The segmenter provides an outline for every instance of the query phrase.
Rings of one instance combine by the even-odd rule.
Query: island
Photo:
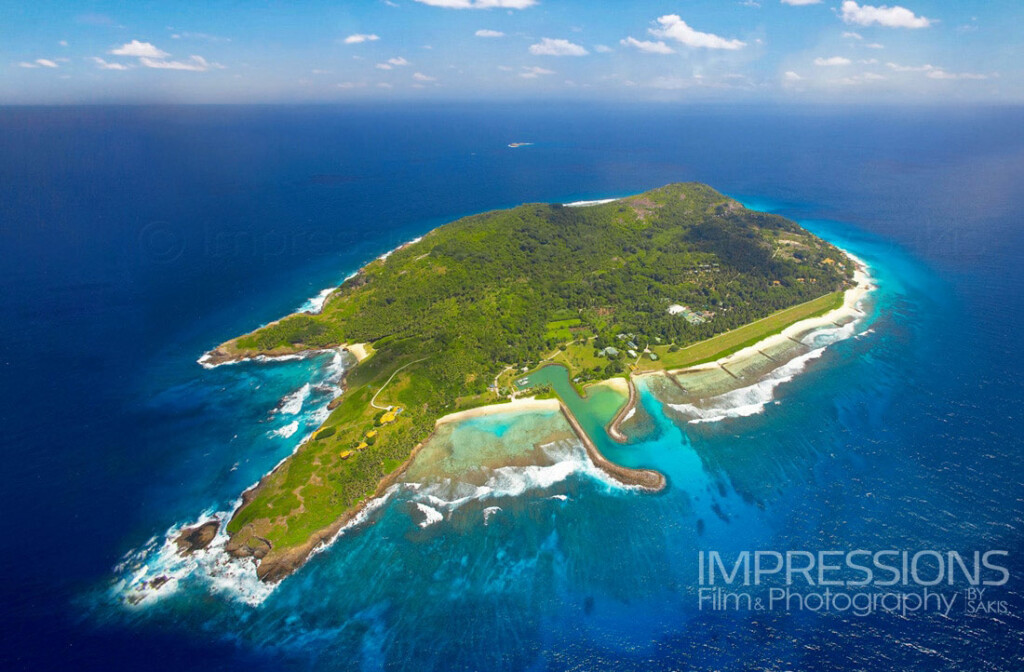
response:
[[[627,441],[620,426],[632,414],[637,394],[629,377],[699,365],[727,356],[797,323],[839,308],[855,282],[856,262],[842,251],[781,216],[752,211],[701,183],[672,184],[635,196],[585,207],[533,204],[466,217],[444,225],[362,268],[328,296],[320,313],[296,313],[220,345],[203,356],[207,366],[344,348],[353,355],[342,394],[331,403],[331,415],[294,453],[243,494],[241,503],[226,523],[227,551],[236,557],[256,559],[259,578],[275,583],[297,569],[317,546],[328,541],[369,502],[394,484],[439,423],[495,405],[510,410],[525,404],[554,404],[561,408],[595,464],[621,483],[652,492],[665,486],[664,476],[650,469],[629,469],[606,460],[554,389],[530,384],[530,375],[554,361],[565,366],[576,389],[612,379],[630,399],[606,428],[614,441]],[[186,552],[212,535],[210,528],[185,530],[179,544]]]

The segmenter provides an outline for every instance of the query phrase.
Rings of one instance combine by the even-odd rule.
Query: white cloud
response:
[[[594,46],[594,51],[600,53],[611,53],[614,49],[603,44],[599,44]]]
[[[159,49],[152,44],[147,42],[141,42],[137,40],[133,40],[118,48],[108,51],[113,55],[157,59],[166,58],[169,54]]]
[[[630,36],[620,41],[621,46],[633,47],[645,53],[668,54],[674,54],[674,50],[662,41],[655,42],[651,41],[641,41]]]
[[[787,71],[784,75],[784,79],[790,82],[799,81],[804,78],[794,71]]]
[[[18,65],[19,67],[24,68],[30,69],[39,67],[37,64],[29,62],[19,62]]]
[[[353,34],[343,39],[344,44],[358,44],[366,42],[375,41],[380,39],[378,35],[374,34]]]
[[[842,37],[847,39],[862,40],[864,39],[862,35],[856,32],[851,31],[847,31],[842,33]]]
[[[909,66],[901,65],[893,62],[889,62],[885,65],[896,72],[927,72],[933,70],[934,66],[928,64],[920,66]]]
[[[782,4],[785,4],[793,6],[803,6],[807,5],[820,4],[823,0],[781,0]]]
[[[171,55],[161,50],[150,43],[134,40],[108,52],[114,55],[135,57],[139,59],[139,64],[148,68],[199,72],[206,71],[212,68],[224,68],[220,64],[208,62],[203,56],[191,55],[186,61],[165,60]],[[117,67],[100,59],[94,59],[101,68],[117,70],[128,69],[125,67]]]
[[[480,29],[475,32],[475,36],[479,37],[488,38],[495,38],[504,37],[505,34],[503,32],[494,30],[486,29]]]
[[[912,11],[901,6],[881,6],[859,5],[853,0],[844,0],[841,6],[841,17],[845,23],[866,26],[877,25],[885,27],[918,29],[932,26],[932,20],[922,16],[915,15]]]
[[[388,60],[387,63],[394,66],[405,66],[410,65],[408,61],[402,57],[395,57]]]
[[[436,81],[436,78],[429,76],[419,72],[415,72],[413,75],[413,78],[421,82],[432,82]]]
[[[108,62],[101,58],[97,57],[92,57],[91,60],[95,62],[100,69],[122,71],[130,69],[130,66],[121,63],[113,62]]]
[[[693,29],[677,15],[666,15],[656,19],[661,27],[657,29],[650,29],[649,32],[657,37],[673,39],[687,46],[698,48],[737,50],[747,45],[738,39],[727,39],[713,34],[700,32]]]
[[[846,85],[863,85],[875,81],[881,81],[886,79],[885,77],[876,73],[867,72],[862,74],[843,78],[835,81],[835,83]]]
[[[50,68],[59,68],[58,64],[52,60],[43,58],[35,59],[35,63],[43,67]]]
[[[985,74],[964,72],[965,73],[953,73],[945,71],[943,68],[927,64],[919,66],[908,66],[899,64],[892,62],[887,62],[887,67],[896,72],[905,73],[916,72],[925,73],[926,77],[938,80],[984,80],[998,77],[997,73],[989,75]]]
[[[141,64],[149,68],[199,72],[207,71],[212,68],[219,68],[224,67],[217,64],[208,62],[205,58],[195,55],[191,55],[188,61],[170,61],[143,57],[139,59]]]
[[[379,63],[374,66],[378,69],[383,70],[392,70],[393,66],[387,63]]]
[[[494,8],[523,9],[536,5],[538,0],[414,0],[417,2],[431,6],[452,9],[490,9]]]
[[[536,78],[542,75],[552,75],[556,73],[551,70],[535,66],[533,67],[524,67],[524,71],[518,75],[522,78],[531,79]]]
[[[843,66],[851,64],[851,60],[847,58],[839,56],[834,56],[827,58],[819,57],[814,59],[814,64],[817,66],[824,66],[828,67],[835,66]]]
[[[542,38],[541,42],[534,44],[529,47],[529,52],[534,55],[561,56],[583,56],[589,53],[585,48],[581,46],[564,39]]]
[[[884,45],[876,42],[874,43],[869,43],[864,46],[871,49],[884,49]]]
[[[926,75],[928,78],[940,80],[987,80],[993,76],[976,73],[950,73],[945,71],[940,68],[936,68],[928,71]]]
[[[67,47],[68,46],[68,42],[65,40],[60,40],[58,43],[59,45],[63,47]]]

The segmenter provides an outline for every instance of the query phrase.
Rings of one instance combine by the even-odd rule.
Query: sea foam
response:
[[[217,512],[207,511],[192,523],[176,525],[169,529],[161,540],[154,537],[145,545],[128,553],[114,569],[115,575],[120,575],[111,588],[112,598],[130,608],[142,608],[175,594],[184,584],[195,581],[205,584],[210,591],[253,606],[260,605],[270,594],[275,586],[261,582],[256,574],[254,561],[250,558],[243,559],[235,558],[224,550],[228,540],[223,524],[209,545],[186,556],[179,553],[175,540],[184,528],[200,525],[216,520],[224,522],[231,514],[225,511]]]
[[[415,505],[424,516],[424,520],[419,523],[420,528],[425,528],[438,522],[442,521],[444,517],[442,513],[428,505],[416,501]]]
[[[400,484],[408,493],[412,502],[426,514],[425,508],[440,512],[451,512],[470,502],[480,502],[520,497],[532,493],[542,493],[574,476],[584,476],[602,484],[610,491],[633,490],[633,486],[626,486],[613,479],[591,462],[582,444],[576,439],[565,439],[539,446],[549,463],[520,466],[506,466],[483,470],[486,476],[484,483],[479,485],[454,478],[442,478],[435,481],[419,482],[409,482]],[[501,507],[489,506],[484,509],[485,522]],[[556,494],[548,497],[565,501],[566,495]]]
[[[866,316],[861,308],[862,298],[857,307],[860,316],[844,324],[820,327],[804,335],[799,341],[812,350],[790,360],[769,372],[754,384],[729,391],[694,404],[667,404],[668,407],[688,417],[690,424],[717,422],[725,419],[751,416],[763,412],[767,405],[775,401],[775,390],[781,385],[790,381],[813,360],[819,358],[829,346],[858,335],[857,328]]]
[[[774,392],[777,387],[792,380],[799,372],[803,370],[808,362],[821,356],[826,348],[822,347],[799,356],[775,369],[762,379],[751,385],[733,390],[711,398],[699,404],[667,404],[671,408],[690,418],[689,423],[694,424],[719,421],[729,418],[745,417],[761,413],[768,404],[774,400]]]
[[[282,398],[277,408],[277,412],[286,415],[296,415],[301,411],[304,403],[312,391],[312,387],[309,383],[305,383],[304,385],[294,392]]]

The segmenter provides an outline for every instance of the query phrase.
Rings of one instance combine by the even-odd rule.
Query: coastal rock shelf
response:
[[[246,492],[225,526],[230,554],[256,560],[260,579],[277,582],[299,567],[318,545],[329,542],[396,481],[439,425],[464,420],[496,404],[503,410],[557,404],[584,445],[591,461],[619,483],[654,492],[666,486],[664,475],[650,469],[630,469],[608,460],[597,446],[626,442],[621,426],[635,411],[637,392],[628,376],[700,366],[759,344],[761,358],[770,363],[775,342],[759,343],[794,324],[842,309],[856,283],[856,264],[841,251],[780,216],[750,211],[706,185],[673,184],[637,196],[580,207],[534,204],[467,217],[447,224],[366,265],[325,298],[320,312],[293,314],[212,349],[200,361],[205,367],[261,358],[300,357],[330,349],[346,348],[359,362],[346,372],[345,392],[330,405],[331,415],[293,454]],[[565,392],[539,386],[527,394],[521,384],[546,363],[562,364],[575,387],[617,379],[616,405],[593,427],[574,413]]]

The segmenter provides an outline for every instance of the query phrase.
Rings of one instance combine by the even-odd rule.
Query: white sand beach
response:
[[[533,397],[524,397],[508,402],[473,408],[449,414],[437,420],[437,425],[453,422],[458,422],[472,418],[504,413],[538,411],[558,411],[560,407],[559,401],[555,399],[537,399]]]

